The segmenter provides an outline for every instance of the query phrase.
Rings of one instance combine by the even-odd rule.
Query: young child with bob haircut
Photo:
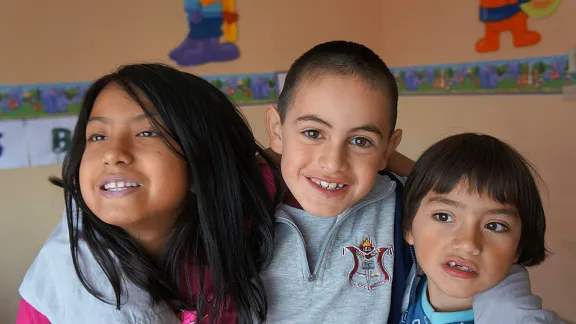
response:
[[[467,133],[447,137],[428,148],[417,161],[407,180],[405,188],[403,229],[415,263],[412,273],[412,283],[406,292],[410,305],[401,322],[409,324],[422,323],[440,324],[459,323],[562,323],[553,312],[541,310],[541,299],[529,293],[530,289],[529,281],[525,280],[514,288],[500,283],[509,275],[508,281],[528,275],[525,268],[543,263],[547,253],[544,240],[546,226],[545,215],[533,168],[514,148],[491,136]]]

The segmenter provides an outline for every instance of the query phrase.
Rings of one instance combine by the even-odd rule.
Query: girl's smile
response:
[[[115,177],[109,177],[99,186],[101,191],[101,195],[108,198],[120,197],[128,195],[137,191],[143,186],[143,184],[134,179],[119,177],[113,176]]]

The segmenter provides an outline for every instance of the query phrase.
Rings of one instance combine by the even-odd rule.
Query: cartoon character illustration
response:
[[[349,274],[349,280],[351,284],[365,289],[369,291],[386,284],[390,281],[390,276],[383,264],[383,259],[385,255],[392,257],[393,255],[393,251],[391,246],[384,248],[376,247],[370,238],[366,237],[362,243],[358,246],[353,245],[344,247],[342,250],[343,257],[348,250],[354,257],[354,265]]]
[[[21,107],[23,102],[23,91],[19,88],[15,88],[6,93],[0,93],[0,110],[13,110],[17,109]]]
[[[239,49],[235,43],[237,40],[237,25],[238,15],[235,9],[235,0],[184,0],[184,9],[186,13],[189,27],[189,33],[182,43],[169,54],[170,58],[182,66],[188,66],[199,65],[211,62],[220,62],[233,60],[239,58]]]
[[[559,5],[562,0],[480,0],[480,21],[484,23],[485,27],[485,36],[476,42],[476,50],[481,53],[497,51],[500,47],[500,33],[507,31],[511,32],[513,39],[513,43],[515,47],[522,47],[534,45],[540,42],[541,36],[538,32],[528,29],[528,18],[545,18],[551,15]]]

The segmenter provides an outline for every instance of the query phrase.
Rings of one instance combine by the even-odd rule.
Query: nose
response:
[[[118,140],[116,141],[109,141],[108,146],[104,153],[102,162],[106,165],[114,166],[119,165],[128,165],[133,163],[133,156],[132,151],[129,144]]]
[[[479,255],[482,251],[482,234],[478,228],[471,226],[462,226],[464,227],[457,228],[453,238],[453,245],[454,249],[458,250],[471,255]]]
[[[348,154],[345,145],[329,145],[328,143],[322,146],[324,146],[319,157],[318,162],[320,167],[329,172],[337,172],[346,171],[348,166]]]

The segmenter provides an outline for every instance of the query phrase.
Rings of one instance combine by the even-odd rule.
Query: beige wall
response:
[[[545,306],[555,310],[567,319],[576,322],[576,283],[572,280],[576,266],[576,219],[572,201],[576,195],[576,136],[573,129],[576,118],[576,102],[566,102],[556,95],[527,95],[517,96],[402,97],[400,101],[399,126],[405,131],[400,150],[414,159],[430,144],[450,134],[467,131],[482,132],[497,136],[509,142],[534,163],[547,185],[546,203],[548,248],[554,253],[545,263],[531,271],[532,289],[543,297]],[[576,10],[576,0],[565,0],[554,15],[547,20],[530,21],[530,25],[540,32],[544,38],[541,44],[532,48],[516,49],[512,46],[509,34],[502,38],[502,50],[495,54],[479,54],[474,51],[475,41],[483,34],[483,28],[478,19],[478,0],[447,0],[441,1],[414,0],[410,1],[396,1],[384,8],[383,25],[385,35],[381,55],[393,66],[460,62],[566,54],[568,47],[576,45],[576,38],[564,36],[572,29]],[[415,10],[429,14],[415,14]]]
[[[7,0],[2,2],[0,19],[0,84],[77,81],[91,80],[121,64],[142,61],[159,61],[170,63],[167,54],[183,40],[187,32],[187,25],[181,1],[126,0],[122,1],[102,0],[95,2],[66,0],[42,1]],[[353,2],[348,0],[315,0],[312,6],[308,0],[270,1],[238,0],[237,5],[240,17],[239,28],[239,45],[242,58],[233,62],[213,64],[186,70],[200,74],[257,73],[288,69],[291,62],[307,48],[317,43],[336,38],[353,39],[374,48],[381,44],[381,0],[364,1],[375,9],[365,14],[355,16]],[[47,183],[47,176],[59,174],[60,166],[0,171],[0,323],[13,323],[19,299],[17,289],[25,272],[44,241],[59,220],[64,206],[61,191]],[[262,123],[264,107],[249,107],[244,110],[259,140],[263,141],[267,139]]]
[[[475,1],[445,0],[450,9],[437,10],[430,1],[416,0],[405,6],[392,1],[366,0],[362,2],[368,11],[360,13],[351,0],[314,0],[272,1],[238,0],[241,58],[233,62],[208,65],[186,70],[201,74],[252,73],[287,69],[292,60],[315,43],[335,38],[355,40],[376,49],[392,66],[462,61],[497,57],[476,55],[472,44],[481,32]],[[5,0],[0,15],[0,84],[7,84],[90,80],[121,64],[139,61],[162,61],[168,64],[167,55],[186,35],[186,23],[180,1],[129,0],[125,1],[102,0],[94,3],[66,0],[55,0],[50,2]],[[576,222],[568,206],[568,199],[576,194],[568,180],[576,175],[568,166],[576,165],[575,136],[569,134],[569,123],[576,118],[575,104],[563,102],[555,96],[504,97],[405,98],[401,99],[400,126],[406,131],[401,150],[415,158],[428,145],[447,134],[467,130],[487,132],[507,139],[534,161],[548,185],[549,247],[555,254],[546,264],[533,271],[533,288],[545,298],[545,305],[576,321],[575,303],[576,284],[568,284],[569,273],[575,265],[576,241],[571,235]],[[17,288],[27,268],[44,241],[60,218],[63,207],[61,192],[46,181],[47,176],[59,173],[59,166],[0,171],[0,323],[13,323],[18,301]],[[505,48],[498,58],[535,55],[564,54],[569,43],[559,37],[561,24],[568,25],[570,13],[576,12],[576,1],[567,0],[553,20],[537,22],[546,39],[540,47],[522,51]],[[266,144],[266,136],[262,123],[263,107],[249,107],[244,110],[259,140]],[[414,17],[413,11],[416,7],[436,15]]]

